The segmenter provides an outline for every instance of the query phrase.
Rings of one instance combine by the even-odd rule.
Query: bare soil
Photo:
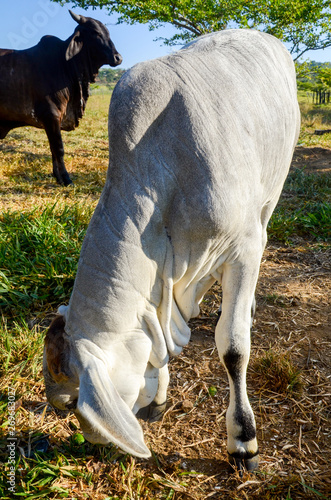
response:
[[[314,147],[302,147],[300,146],[296,148],[293,158],[292,164],[292,168],[305,168],[305,170],[317,173],[320,172],[329,172],[331,169],[331,149],[329,148],[316,146]]]

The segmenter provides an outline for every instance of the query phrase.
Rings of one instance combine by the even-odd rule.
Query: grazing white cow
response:
[[[278,40],[269,35],[249,30],[229,30],[200,37],[172,55],[136,65],[124,75],[115,88],[111,101],[109,118],[110,159],[106,184],[88,229],[81,253],[75,284],[68,308],[63,307],[47,333],[45,342],[44,373],[48,400],[57,408],[73,410],[80,422],[86,438],[93,443],[114,443],[127,452],[140,457],[147,457],[151,454],[144,442],[142,430],[135,416],[140,409],[149,407],[149,416],[153,421],[164,408],[169,377],[167,366],[169,355],[178,355],[191,338],[187,321],[199,313],[199,302],[215,280],[222,284],[223,295],[222,312],[216,327],[216,342],[220,358],[227,370],[230,387],[230,402],[227,412],[228,454],[237,465],[251,470],[257,466],[258,456],[255,421],[246,392],[246,370],[250,353],[250,333],[251,311],[261,258],[267,240],[266,226],[282,190],[299,132],[299,117],[294,66],[288,53]]]

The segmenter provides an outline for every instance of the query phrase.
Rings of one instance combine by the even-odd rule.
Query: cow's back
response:
[[[204,239],[222,234],[226,239],[228,231],[234,239],[234,230],[241,234],[252,216],[252,204],[256,213],[279,194],[287,173],[299,130],[299,112],[296,97],[295,73],[292,60],[282,44],[272,36],[249,30],[230,30],[201,37],[173,55],[137,65],[125,74],[115,89],[111,103],[109,123],[110,157],[109,179],[126,195],[130,185],[135,191],[135,178],[151,192],[162,213],[167,212],[167,224],[174,227],[173,234],[182,234],[186,230],[198,233]]]
[[[79,268],[77,283],[84,294],[94,286],[90,281],[90,267],[105,268],[105,255],[110,255],[109,272],[123,283],[132,283],[132,269],[135,269],[134,290],[157,305],[162,297],[161,285],[169,280],[174,284],[169,287],[181,314],[172,313],[184,334],[178,345],[184,345],[188,334],[184,327],[185,321],[198,312],[198,303],[206,291],[217,278],[223,263],[234,261],[255,240],[261,246],[265,240],[266,225],[279,196],[288,171],[299,128],[299,119],[294,68],[290,56],[280,42],[270,36],[246,30],[235,30],[204,36],[173,55],[136,65],[121,78],[113,93],[109,114],[109,166],[106,184],[90,225],[82,248],[83,262]],[[135,248],[134,259],[126,255]],[[127,303],[129,299],[120,298],[119,304]],[[118,315],[115,321],[128,321]],[[144,279],[137,277],[143,268]],[[127,287],[120,288],[126,294]],[[163,282],[156,278],[161,275]],[[133,306],[132,317],[136,314]]]
[[[49,97],[53,98],[59,92],[66,88],[69,82],[67,73],[65,69],[65,55],[64,42],[53,36],[44,36],[36,46],[23,50],[0,50],[0,121],[4,122],[7,118],[10,122],[16,122],[37,127],[44,127],[38,117],[38,106]]]
[[[30,115],[33,104],[33,97],[31,93],[32,85],[34,82],[34,77],[32,73],[31,68],[26,56],[26,51],[6,50],[2,49],[0,53],[0,119],[5,119],[8,115],[12,121],[24,121],[27,114]]]
[[[66,331],[102,331],[113,332],[134,330],[145,306],[153,316],[152,323],[160,321],[170,353],[178,353],[188,340],[190,334],[185,322],[198,312],[198,304],[206,291],[216,279],[221,281],[222,269],[236,261],[250,248],[251,253],[264,246],[266,225],[279,196],[288,171],[299,128],[299,119],[294,68],[290,56],[280,42],[270,36],[247,30],[234,30],[208,35],[199,39],[173,55],[136,65],[121,78],[113,93],[109,114],[109,166],[106,184],[84,240],[75,284],[68,311]],[[81,308],[92,311],[88,318],[79,316]],[[96,282],[95,275],[102,276],[102,287]],[[107,305],[103,308],[95,306],[106,301]]]

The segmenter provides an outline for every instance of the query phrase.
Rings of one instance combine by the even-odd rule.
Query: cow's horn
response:
[[[75,21],[79,24],[83,24],[82,23],[84,19],[84,17],[80,15],[75,14],[75,13],[70,10],[69,11],[69,12],[74,21]]]

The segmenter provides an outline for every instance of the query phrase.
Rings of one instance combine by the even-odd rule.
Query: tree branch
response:
[[[178,22],[175,18],[173,21],[175,24],[179,26],[180,25],[186,29],[190,30],[191,31],[197,35],[200,35],[204,32],[198,28],[195,24],[183,16],[181,15],[178,16]]]
[[[297,61],[302,55],[308,51],[322,50],[326,48],[331,47],[331,40],[329,43],[317,46],[312,47],[308,46],[301,51],[294,59],[294,61]],[[292,55],[292,50],[291,53]]]

